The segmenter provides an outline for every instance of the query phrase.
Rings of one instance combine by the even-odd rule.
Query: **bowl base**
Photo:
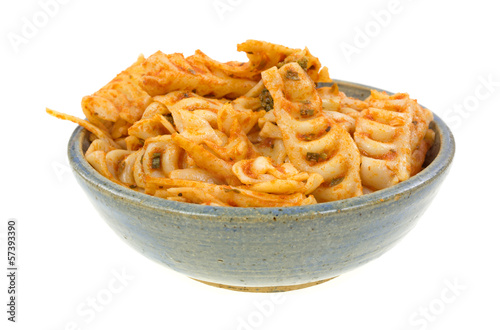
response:
[[[283,292],[301,289],[321,284],[334,278],[330,278],[318,281],[301,284],[294,285],[278,286],[254,287],[238,286],[227,285],[210,282],[196,279],[195,280],[208,285],[229,290],[244,292],[267,293],[279,292]]]

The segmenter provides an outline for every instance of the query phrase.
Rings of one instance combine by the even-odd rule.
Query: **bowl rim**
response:
[[[68,158],[74,174],[79,176],[97,188],[131,203],[136,204],[140,207],[167,213],[174,213],[207,218],[216,218],[223,214],[234,217],[259,218],[266,222],[266,216],[303,216],[306,212],[313,215],[324,216],[330,213],[350,211],[399,198],[403,195],[418,189],[438,177],[448,169],[452,162],[455,151],[455,143],[453,135],[450,129],[440,117],[433,113],[436,133],[440,139],[440,149],[431,163],[417,174],[402,182],[390,187],[364,195],[336,201],[301,206],[279,207],[224,207],[195,204],[172,201],[149,195],[145,193],[132,190],[117,184],[106,178],[91,166],[85,158],[82,147],[84,140],[88,133],[83,127],[79,126],[73,131],[68,143]],[[334,79],[332,83],[338,83],[340,90],[344,87],[359,88],[386,92],[390,94],[395,94],[378,88],[352,82]],[[318,84],[318,87],[325,87],[329,84]]]

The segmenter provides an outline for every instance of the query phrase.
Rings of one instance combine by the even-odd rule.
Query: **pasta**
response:
[[[428,126],[433,117],[431,112],[419,106],[415,100],[411,100],[407,94],[400,93],[390,96],[373,90],[368,100],[369,108],[362,110],[357,120],[354,138],[362,155],[361,175],[364,185],[371,189],[376,190],[389,187],[407,179],[413,174],[417,173],[420,169],[427,151],[432,144],[433,138]],[[427,139],[423,138],[428,135]]]
[[[262,73],[263,82],[273,97],[274,103],[274,113],[283,136],[283,140],[288,157],[291,163],[300,170],[321,175],[325,183],[312,194],[320,201],[329,201],[358,196],[362,194],[362,188],[359,174],[360,156],[355,144],[348,132],[323,112],[321,100],[310,77],[297,63],[290,63],[282,66],[279,70],[275,67]]]
[[[97,92],[82,99],[82,109],[86,120],[48,109],[50,115],[77,123],[89,131],[91,144],[85,152],[85,159],[102,175],[115,183],[136,191],[173,201],[225,207],[282,207],[306,205],[355,197],[392,186],[407,179],[421,170],[427,152],[434,142],[434,133],[429,127],[433,114],[404,93],[390,95],[374,90],[365,101],[349,97],[336,86],[316,88],[318,82],[331,82],[328,70],[306,49],[296,49],[257,40],[249,40],[236,47],[247,54],[248,62],[218,62],[199,50],[187,58],[180,53],[168,54],[157,52],[147,58],[141,57]]]

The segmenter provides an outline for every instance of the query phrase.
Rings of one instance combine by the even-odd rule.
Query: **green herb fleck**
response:
[[[130,185],[129,188],[133,189],[137,188],[137,185]]]
[[[312,141],[315,137],[316,135],[313,133],[309,134],[305,134],[301,136],[303,140],[308,141]]]
[[[319,153],[314,153],[308,152],[306,155],[306,159],[311,162],[315,162],[324,161],[326,160],[328,156],[327,155],[325,152]]]
[[[335,186],[341,183],[344,179],[344,177],[340,177],[338,178],[332,179],[329,185],[331,187]]]
[[[168,115],[164,115],[165,119],[167,119],[167,121],[169,121],[173,126],[174,124],[174,122],[172,114],[166,114]]]
[[[292,70],[287,70],[286,75],[285,73],[285,78],[291,80],[297,81],[300,80],[299,76],[297,72]]]
[[[268,89],[264,88],[261,93],[259,97],[261,104],[261,106],[266,110],[264,111],[269,111],[273,109],[274,107],[274,102],[272,97]]]
[[[161,160],[161,153],[153,153],[152,163],[152,167],[153,169],[157,169],[160,168]]]
[[[194,75],[196,75],[196,71],[190,68],[189,67],[188,72]]]
[[[301,59],[296,62],[305,70],[307,69],[308,62],[308,58],[306,57],[302,57]]]
[[[238,189],[234,189],[222,188],[225,190],[223,191],[227,193],[232,192],[237,193],[241,193]]]
[[[305,108],[301,108],[300,111],[300,115],[303,117],[309,117],[313,116],[315,112],[314,109]]]

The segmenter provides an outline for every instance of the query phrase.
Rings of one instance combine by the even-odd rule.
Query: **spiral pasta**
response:
[[[364,185],[374,190],[382,189],[396,184],[407,179],[420,169],[425,154],[432,143],[433,139],[430,135],[424,139],[428,129],[428,125],[432,119],[432,113],[426,109],[421,108],[416,101],[409,98],[408,94],[400,93],[389,96],[384,93],[373,91],[371,95],[367,100],[370,107],[362,111],[356,122],[355,140],[362,154],[361,171],[361,178]]]
[[[310,54],[307,48],[303,51],[259,41],[250,40],[242,44],[238,45],[238,49],[247,53],[249,61],[245,63],[233,62],[221,63],[210,58],[199,50],[193,55],[186,58],[180,53],[168,54],[158,52],[149,57],[143,64],[144,72],[142,79],[143,88],[151,95],[158,95],[177,90],[195,90],[198,95],[211,95],[217,98],[242,96],[257,84],[261,72],[276,65],[298,60],[316,81],[330,81],[327,70],[320,71],[321,65],[318,59]]]
[[[144,110],[152,100],[151,96],[143,90],[140,84],[140,80],[144,71],[143,70],[144,57],[140,56],[138,60],[132,65],[121,73],[116,76],[112,81],[95,93],[82,99],[82,110],[89,121],[95,125],[103,129],[108,129],[117,123],[121,126],[126,123],[132,124],[140,118]]]
[[[289,63],[278,69],[272,68],[262,73],[262,80],[274,99],[274,112],[278,126],[282,134],[286,151],[291,163],[300,170],[320,174],[326,183],[314,192],[315,197],[322,201],[330,201],[362,195],[362,189],[359,174],[360,155],[350,135],[339,125],[323,112],[321,100],[312,81],[304,70],[296,63]]]
[[[330,82],[328,70],[306,49],[297,49],[255,40],[249,40],[236,47],[247,54],[248,61],[222,63],[212,59],[200,51],[189,57],[177,53],[168,55],[158,51],[146,59],[142,57],[97,92],[82,99],[82,107],[86,120],[48,109],[48,113],[58,118],[73,121],[88,130],[91,143],[85,153],[85,158],[102,176],[115,183],[139,192],[174,201],[228,207],[278,207],[299,206],[354,197],[391,186],[407,179],[421,170],[427,152],[434,142],[434,133],[429,127],[433,114],[403,93],[391,95],[375,91],[364,101],[349,97],[336,86],[316,88],[317,82]]]

